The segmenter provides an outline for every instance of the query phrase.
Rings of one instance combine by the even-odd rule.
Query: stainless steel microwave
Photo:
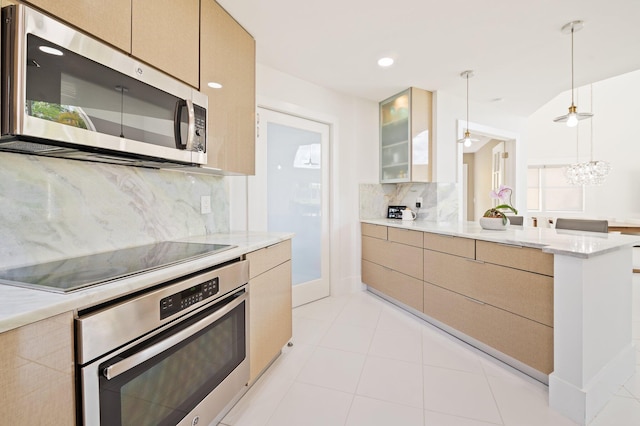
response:
[[[206,165],[207,95],[117,50],[39,12],[23,5],[13,5],[2,8],[1,129],[0,150],[95,161],[151,164]]]

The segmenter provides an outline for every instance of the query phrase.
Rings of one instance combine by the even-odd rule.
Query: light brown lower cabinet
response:
[[[367,260],[413,277],[420,280],[423,280],[423,249],[408,245],[386,240],[363,236],[362,239],[362,258]]]
[[[12,330],[0,334],[0,423],[8,425],[75,425],[75,392],[73,342],[73,314],[69,312]]]
[[[495,349],[520,361],[545,374],[550,374],[553,370],[553,328],[459,294],[425,282],[424,287],[424,312],[431,317]]]
[[[392,299],[425,314],[427,319],[432,318],[449,327],[517,360],[526,365],[545,374],[553,372],[553,256],[538,249],[504,245],[466,238],[423,232],[423,250],[413,230],[399,231],[392,227],[368,224],[362,224],[362,282]]]
[[[442,253],[424,249],[425,281],[481,301],[505,310],[553,327],[553,277],[533,273]]]
[[[249,347],[250,371],[250,383],[254,382],[288,342],[292,337],[292,300],[291,243],[289,240],[248,254],[250,272],[249,289],[250,300],[249,307],[250,338]]]
[[[371,287],[421,312],[423,309],[423,282],[417,279],[393,270],[362,259],[362,281]]]

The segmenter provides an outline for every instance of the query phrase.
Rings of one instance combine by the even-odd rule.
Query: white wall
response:
[[[269,67],[257,64],[257,97],[258,105],[328,123],[331,127],[331,183],[332,187],[331,212],[331,294],[346,293],[360,288],[360,250],[358,190],[360,183],[378,182],[378,104],[335,92],[302,80]],[[246,230],[246,215],[265,214],[265,212],[251,210],[250,201],[247,209],[246,177],[228,177],[230,195],[231,230]]]
[[[640,219],[640,138],[637,124],[640,117],[640,108],[637,103],[640,98],[640,70],[598,82],[593,84],[593,119],[580,122],[577,128],[569,128],[563,124],[552,122],[553,118],[567,113],[571,100],[571,95],[569,91],[562,93],[530,116],[527,123],[528,155],[528,164],[534,165],[551,164],[567,164],[576,162],[576,131],[578,136],[579,146],[579,161],[588,161],[590,157],[590,129],[593,124],[594,159],[610,161],[612,170],[606,182],[601,186],[585,186],[586,201],[584,216],[623,220],[628,219]],[[591,112],[590,86],[579,87],[577,100],[578,112]]]

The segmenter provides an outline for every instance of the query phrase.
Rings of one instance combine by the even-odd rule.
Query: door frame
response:
[[[509,153],[509,157],[505,160],[505,172],[504,181],[508,183],[513,182],[513,193],[514,207],[519,210],[526,211],[526,198],[527,188],[526,173],[517,173],[517,170],[526,170],[527,166],[526,161],[519,142],[521,138],[519,134],[514,132],[485,125],[463,120],[457,120],[457,138],[461,139],[466,129],[470,130],[470,133],[485,136],[505,142],[505,151]],[[456,180],[459,184],[463,184],[463,152],[464,148],[461,143],[457,143],[457,175]],[[458,211],[458,219],[462,221],[467,221],[461,208]],[[463,191],[458,191],[459,198],[458,203],[459,207],[463,205]],[[521,197],[517,194],[523,194]]]
[[[328,126],[329,134],[329,138],[327,150],[326,171],[329,177],[328,182],[328,204],[327,209],[329,213],[327,218],[328,234],[327,248],[328,252],[329,272],[329,293],[325,295],[319,295],[311,293],[314,297],[319,296],[319,298],[330,296],[333,292],[332,289],[338,275],[338,262],[332,248],[333,242],[337,240],[338,231],[335,227],[336,204],[334,201],[334,190],[337,186],[337,176],[332,172],[334,163],[333,150],[333,142],[336,138],[338,130],[338,122],[337,117],[319,112],[293,104],[276,100],[268,97],[257,96],[257,107],[311,121],[317,122]],[[294,299],[293,306],[299,306]],[[248,178],[246,193],[248,194]],[[259,143],[258,137],[255,143]],[[305,293],[303,297],[308,296]]]

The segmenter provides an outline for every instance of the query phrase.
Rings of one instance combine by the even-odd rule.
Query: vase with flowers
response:
[[[511,204],[512,188],[502,185],[496,190],[492,190],[490,193],[491,198],[500,200],[503,203],[487,210],[480,219],[480,224],[483,229],[500,230],[504,230],[509,222],[504,210],[510,210],[517,216],[518,212]]]

